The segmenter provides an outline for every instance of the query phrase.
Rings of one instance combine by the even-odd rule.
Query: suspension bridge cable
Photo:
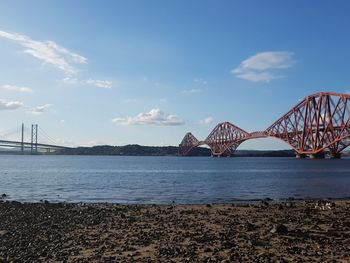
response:
[[[56,140],[54,139],[49,135],[42,129],[41,129],[39,126],[40,136],[43,135],[44,135],[44,136],[49,142],[53,144],[57,144]]]
[[[43,130],[44,129],[39,128],[40,134],[43,134],[45,138],[52,142],[56,143],[56,141]]]

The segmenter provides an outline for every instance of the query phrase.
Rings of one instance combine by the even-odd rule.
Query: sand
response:
[[[252,204],[182,205],[128,205],[106,204],[61,204],[39,203],[23,204],[16,202],[0,202],[0,262],[208,262],[350,262],[350,200],[342,200],[327,204],[314,201],[292,201],[275,203],[263,201]]]

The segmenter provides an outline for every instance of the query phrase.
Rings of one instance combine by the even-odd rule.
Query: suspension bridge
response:
[[[57,152],[57,151],[70,148],[65,146],[58,145],[56,141],[51,137],[42,129],[36,124],[32,124],[30,129],[22,124],[21,126],[0,133],[0,149],[4,151],[14,151],[24,153],[36,154],[46,152]],[[40,132],[40,138],[46,143],[39,143],[38,138]],[[16,136],[20,136],[20,140],[16,140],[12,139]],[[24,138],[29,132],[29,140]]]
[[[330,158],[339,159],[343,150],[350,145],[350,94],[344,94],[329,92],[320,92],[306,97],[276,121],[265,130],[250,133],[240,128],[229,122],[219,123],[212,131],[205,140],[201,141],[196,138],[191,132],[187,132],[179,146],[179,154],[185,156],[190,155],[191,151],[198,146],[205,145],[209,146],[212,156],[231,156],[241,143],[250,139],[271,137],[279,139],[286,143],[295,150],[297,158],[324,158],[327,153]]]

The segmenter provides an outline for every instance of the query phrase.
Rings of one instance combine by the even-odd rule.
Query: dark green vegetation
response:
[[[172,146],[163,146],[165,147],[153,146],[130,145],[122,146],[110,146],[104,145],[106,146],[82,147],[67,149],[61,151],[61,154],[68,155],[111,155],[134,156],[178,156],[178,147]],[[295,155],[293,150],[269,151],[238,150],[237,150],[233,156],[270,157],[294,157]],[[191,156],[210,156],[211,154],[210,149],[201,147],[197,147],[191,152]]]
[[[134,145],[118,146],[114,146],[102,145],[104,146],[82,147],[72,148],[70,149],[66,149],[60,152],[61,154],[76,155],[111,155],[134,156],[174,156],[178,155],[178,147],[172,146],[162,146],[164,147],[156,146],[148,146]],[[193,151],[196,156],[210,156],[210,150],[205,148],[198,148]]]
[[[100,145],[102,146],[84,147],[71,148],[55,152],[56,151],[48,152],[39,152],[36,154],[63,155],[108,155],[131,156],[178,156],[178,147],[174,146],[143,146],[135,144],[131,144],[133,145],[118,146]],[[237,157],[295,157],[295,150],[278,150],[274,151],[270,150],[236,150],[233,155]],[[190,156],[211,156],[211,152],[209,148],[198,147],[191,150]],[[8,149],[4,150],[0,150],[0,155],[5,154],[23,154],[19,151],[15,151],[12,149]],[[342,152],[342,157],[350,157],[350,152]],[[24,154],[31,154],[28,150]]]

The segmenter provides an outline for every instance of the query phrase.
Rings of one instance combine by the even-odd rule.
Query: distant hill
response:
[[[108,146],[108,145],[88,147],[80,147],[62,150],[59,154],[70,155],[109,155],[132,156],[178,156],[178,147],[172,146],[143,146],[135,144],[134,145],[116,146]],[[235,156],[267,157],[294,157],[295,155],[293,150],[267,151],[241,150],[237,150],[234,155]],[[197,147],[191,152],[190,156],[211,156],[211,152],[210,149],[202,147]]]
[[[88,147],[81,147],[66,149],[60,152],[61,154],[80,155],[116,155],[137,156],[166,156],[171,155],[169,156],[177,155],[178,151],[178,147],[172,146],[158,147],[135,145],[117,146],[108,146],[108,145]]]

